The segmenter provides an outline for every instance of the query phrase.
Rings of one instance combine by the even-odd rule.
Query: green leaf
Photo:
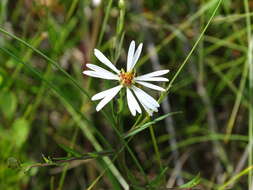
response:
[[[90,152],[83,154],[80,153],[70,148],[65,146],[64,144],[62,148],[67,152],[71,154],[72,155],[65,157],[63,157],[51,158],[56,161],[63,160],[67,160],[78,159],[82,160],[89,159],[102,158],[100,157],[112,155],[113,151],[108,150],[108,151],[91,152]],[[60,146],[62,146],[61,144]]]
[[[27,139],[29,134],[29,125],[27,121],[23,118],[18,118],[20,119],[15,120],[12,126],[12,132],[11,130],[12,139],[15,139],[14,142],[17,147],[21,147]]]
[[[17,104],[17,99],[14,93],[10,92],[9,92],[4,91],[0,92],[0,109],[6,118],[7,117],[9,120],[12,117],[16,110]]]
[[[200,174],[199,174],[190,181],[180,186],[180,188],[190,188],[194,187],[199,184],[201,179],[200,178]]]
[[[170,112],[172,113],[168,113],[162,116],[161,116],[150,122],[146,123],[143,125],[139,127],[137,127],[133,130],[129,131],[124,137],[125,138],[129,138],[127,137],[133,136],[149,127],[150,126],[166,118],[166,117],[180,113],[182,112]]]
[[[105,151],[94,152],[90,152],[86,154],[89,156],[95,158],[99,158],[100,157],[112,155],[112,153],[115,151],[109,150],[103,150]]]

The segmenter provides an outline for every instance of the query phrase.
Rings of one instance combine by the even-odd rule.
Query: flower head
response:
[[[132,72],[126,72],[122,69],[119,76],[120,80],[119,78],[121,84],[126,87],[131,87],[134,83],[135,72],[131,71]]]
[[[103,53],[96,49],[94,51],[95,56],[105,65],[110,68],[113,72],[106,70],[103,68],[93,64],[85,64],[90,70],[83,71],[83,74],[93,77],[100,78],[108,80],[114,80],[119,82],[119,85],[110,89],[106,90],[94,95],[92,98],[93,101],[97,100],[101,100],[96,108],[97,111],[101,110],[104,106],[116,96],[121,89],[126,88],[126,93],[128,106],[130,111],[133,116],[135,116],[137,112],[142,113],[139,103],[141,104],[143,108],[147,111],[150,116],[153,112],[157,112],[159,105],[157,101],[137,86],[141,85],[154,90],[161,91],[165,91],[165,89],[159,86],[153,84],[148,82],[167,82],[169,79],[160,76],[168,73],[170,70],[161,70],[138,76],[134,70],[134,66],[135,66],[140,56],[143,44],[141,43],[135,52],[135,43],[136,42],[132,41],[129,47],[127,59],[127,65],[126,72],[124,69],[118,70],[103,54]]]

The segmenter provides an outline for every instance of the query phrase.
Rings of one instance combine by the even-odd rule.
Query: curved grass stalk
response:
[[[253,51],[253,39],[251,31],[251,20],[249,13],[250,13],[248,1],[246,0],[244,0],[244,4],[245,12],[247,13],[246,22],[247,33],[248,47],[248,55],[247,53],[248,58],[247,60],[249,71],[249,111],[248,128],[249,148],[249,152],[248,165],[249,167],[253,165],[253,59],[252,55]],[[252,190],[253,186],[253,174],[252,170],[249,170],[248,177],[248,189],[251,190]]]
[[[219,0],[215,8],[215,9],[212,14],[204,28],[201,33],[197,40],[190,51],[185,59],[169,83],[168,87],[166,88],[166,92],[161,96],[159,100],[161,100],[158,102],[162,102],[161,101],[165,95],[167,95],[169,90],[177,77],[178,77],[179,73],[181,72],[185,65],[188,61],[194,51],[198,45],[206,31],[210,24],[218,9],[222,1],[223,0]]]

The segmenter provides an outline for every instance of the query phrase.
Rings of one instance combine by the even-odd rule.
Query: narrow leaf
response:
[[[133,136],[149,127],[150,126],[168,117],[169,116],[170,116],[181,113],[182,112],[171,112],[169,113],[168,113],[164,115],[159,117],[154,120],[144,124],[145,125],[139,126],[141,127],[137,127],[133,130],[131,130],[123,137],[126,138]]]

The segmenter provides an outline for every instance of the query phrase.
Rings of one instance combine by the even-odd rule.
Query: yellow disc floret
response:
[[[130,72],[126,72],[122,69],[119,76],[120,78],[120,83],[124,86],[128,87],[132,85],[133,83],[134,85],[134,82],[135,72],[131,71]]]

